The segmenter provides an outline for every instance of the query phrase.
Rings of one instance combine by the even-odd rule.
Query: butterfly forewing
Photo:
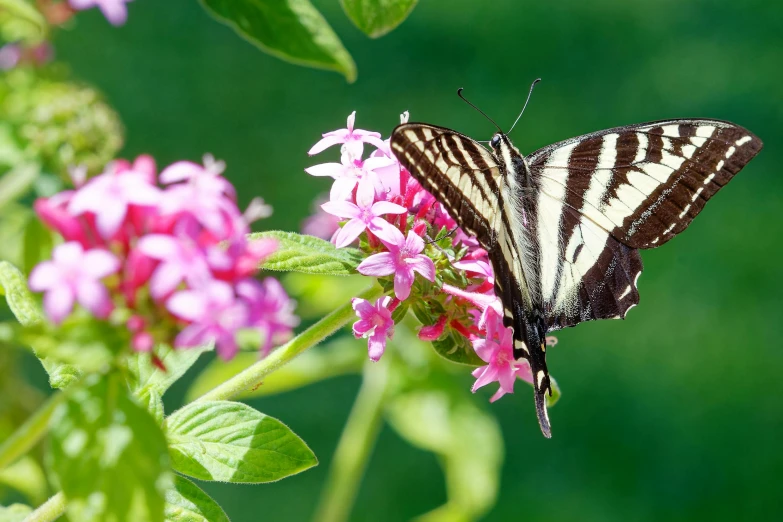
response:
[[[499,166],[492,154],[468,137],[445,128],[422,124],[411,123],[399,126],[392,135],[391,148],[396,157],[411,173],[449,212],[465,232],[476,237],[484,248],[490,249],[496,241],[499,215],[497,211],[497,183],[500,176]]]
[[[540,181],[540,190],[562,200],[563,204],[583,214],[608,231],[619,241],[632,248],[653,248],[666,242],[686,228],[708,200],[757,154],[762,146],[761,140],[745,129],[727,122],[706,119],[702,120],[668,120],[610,129],[567,140],[536,151],[527,158],[533,175]]]

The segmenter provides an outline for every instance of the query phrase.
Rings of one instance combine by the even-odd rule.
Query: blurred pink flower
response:
[[[354,111],[347,117],[347,128],[324,133],[323,138],[316,143],[307,153],[312,156],[319,153],[327,148],[337,144],[344,144],[354,157],[360,157],[363,151],[363,143],[369,143],[378,147],[382,147],[383,143],[380,133],[367,131],[360,129],[354,129],[356,111]]]
[[[335,244],[339,249],[352,243],[366,228],[372,231],[379,239],[393,242],[396,229],[387,221],[379,216],[387,214],[401,214],[406,212],[405,208],[399,205],[384,201],[374,202],[374,190],[368,185],[360,186],[356,194],[356,204],[348,201],[331,201],[322,205],[323,210],[338,217],[351,218],[337,233],[335,237]]]
[[[182,281],[187,281],[190,286],[195,287],[202,285],[211,278],[210,270],[203,250],[189,238],[177,237],[161,234],[150,234],[142,237],[137,244],[138,251],[148,257],[160,261],[150,278],[150,295],[155,299],[160,299],[170,295]]]
[[[108,251],[100,249],[84,250],[80,243],[72,241],[58,246],[53,251],[53,260],[40,262],[30,273],[29,284],[32,291],[44,292],[44,309],[53,322],[60,323],[71,311],[76,300],[96,317],[106,318],[113,308],[107,289],[100,280],[120,269],[120,261]]]
[[[301,231],[306,234],[321,238],[329,241],[340,229],[339,225],[340,219],[335,216],[323,211],[322,204],[328,200],[324,197],[322,198],[317,198],[314,203],[313,208],[314,213],[308,217],[303,221]]]
[[[68,0],[71,7],[76,10],[83,10],[95,7],[98,7],[106,18],[111,24],[116,26],[123,25],[127,19],[127,8],[125,4],[131,0]]]
[[[352,306],[360,320],[353,324],[353,331],[356,338],[368,338],[368,352],[370,360],[377,362],[384,353],[387,339],[391,339],[394,331],[394,322],[391,316],[391,312],[388,307],[391,301],[391,297],[385,296],[378,299],[374,305],[366,300],[358,298],[352,298]]]
[[[181,319],[190,322],[177,336],[174,343],[176,347],[196,347],[214,341],[218,355],[225,360],[231,359],[238,350],[235,335],[238,330],[246,326],[249,314],[247,305],[241,300],[237,298],[231,285],[221,281],[211,281],[200,288],[180,291],[171,296],[166,303],[167,310]]]
[[[186,213],[215,235],[224,237],[235,233],[233,229],[241,215],[236,206],[233,186],[221,176],[223,165],[207,156],[205,160],[205,167],[185,160],[172,164],[161,172],[160,181],[165,184],[170,184],[160,205],[161,215],[175,215],[181,213]]]
[[[299,324],[299,319],[292,313],[297,303],[289,298],[281,284],[275,278],[266,278],[262,282],[248,278],[238,283],[236,287],[238,296],[246,302],[250,311],[248,327],[256,329],[263,335],[264,341],[261,347],[262,356],[267,355],[272,347],[288,340],[292,335],[293,328]]]
[[[154,206],[160,201],[161,190],[148,182],[145,175],[129,170],[119,173],[112,171],[100,175],[90,180],[74,194],[69,203],[68,208],[69,213],[76,217],[91,211],[95,216],[97,229],[103,239],[109,239],[117,233],[131,205],[144,206]]]
[[[407,239],[398,229],[393,229],[392,239],[388,241],[383,240],[384,245],[388,248],[390,252],[383,252],[370,256],[360,263],[356,270],[365,275],[380,277],[394,274],[394,289],[396,297],[401,300],[407,299],[410,293],[414,278],[414,272],[418,272],[427,280],[434,281],[435,275],[435,269],[433,261],[428,257],[421,253],[424,248],[424,240],[412,231],[408,232]]]

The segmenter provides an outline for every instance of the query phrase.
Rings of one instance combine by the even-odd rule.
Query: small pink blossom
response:
[[[131,0],[68,0],[71,7],[76,10],[83,10],[95,7],[99,8],[105,17],[112,25],[119,26],[124,24],[127,19],[127,8],[125,4]]]
[[[387,169],[395,165],[395,161],[386,157],[371,157],[366,160],[352,159],[344,154],[341,163],[328,163],[316,165],[304,170],[312,176],[328,176],[335,179],[330,192],[330,200],[335,201],[350,199],[353,190],[358,186],[368,190],[372,187],[373,193],[380,194],[384,192],[384,185],[380,175]]]
[[[101,236],[105,239],[109,239],[118,232],[126,216],[131,205],[152,207],[160,201],[161,192],[158,188],[148,182],[145,175],[130,170],[121,173],[113,172],[107,172],[92,179],[88,182],[74,194],[69,203],[68,210],[71,215],[77,216],[90,212],[96,216],[96,227]]]
[[[381,134],[360,129],[354,129],[356,111],[354,111],[347,117],[347,128],[333,131],[322,134],[323,138],[316,143],[308,152],[310,156],[317,154],[330,147],[337,144],[345,144],[354,157],[360,157],[363,150],[363,143],[369,143],[378,147],[382,146]]]
[[[353,324],[353,331],[356,338],[368,338],[368,352],[370,360],[377,362],[384,353],[387,339],[391,339],[394,331],[394,324],[389,307],[391,297],[385,296],[378,299],[373,306],[368,300],[357,298],[352,298],[352,306],[360,320]]]
[[[106,318],[111,311],[112,307],[108,292],[101,279],[118,271],[121,263],[114,255],[103,249],[84,250],[81,244],[72,240],[54,248],[52,261],[43,261],[34,268],[30,275],[29,284],[33,291],[44,292],[44,309],[52,321],[59,324],[72,310],[75,300],[97,317]]]
[[[221,281],[211,281],[201,288],[177,292],[168,299],[166,306],[172,314],[190,323],[177,336],[174,343],[176,347],[195,347],[215,341],[217,353],[225,360],[231,359],[236,353],[238,349],[235,337],[237,331],[246,326],[249,313],[247,305],[237,298],[231,285]]]
[[[161,172],[160,179],[163,184],[170,184],[160,205],[162,216],[186,213],[212,233],[223,238],[234,233],[234,228],[241,216],[236,207],[234,189],[228,181],[220,175],[224,166],[207,155],[204,166],[191,162],[183,161],[172,164]]]
[[[418,333],[418,338],[424,341],[434,341],[441,337],[445,329],[448,317],[446,315],[442,315],[434,325],[423,326]]]
[[[336,216],[350,219],[335,236],[335,244],[339,249],[352,243],[363,232],[368,229],[374,233],[380,239],[393,242],[396,229],[387,221],[379,216],[387,214],[401,214],[407,212],[404,207],[390,202],[380,201],[373,203],[374,193],[373,188],[366,185],[358,187],[356,197],[356,204],[346,201],[331,201],[322,205],[323,210]]]
[[[180,238],[162,234],[147,234],[138,241],[137,248],[140,253],[159,262],[150,279],[150,295],[155,299],[161,299],[172,293],[181,282],[187,281],[190,286],[200,286],[210,279],[211,275],[204,251],[190,239],[184,237]]]
[[[429,281],[434,281],[435,275],[435,269],[433,261],[428,257],[421,253],[424,249],[424,240],[410,230],[406,239],[398,229],[393,229],[392,241],[382,241],[389,251],[372,255],[363,261],[357,268],[360,274],[378,277],[394,274],[394,289],[396,297],[401,300],[408,299],[414,279],[414,272],[417,272]]]
[[[477,369],[471,374],[477,379],[472,388],[472,392],[492,382],[498,381],[500,386],[498,390],[489,401],[493,402],[507,393],[514,393],[514,383],[517,377],[519,366],[513,354],[513,329],[503,326],[502,317],[491,308],[488,308],[489,316],[487,323],[487,334],[485,339],[477,339],[472,342],[478,356],[488,364]]]

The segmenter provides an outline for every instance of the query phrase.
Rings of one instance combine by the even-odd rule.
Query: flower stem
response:
[[[48,423],[54,411],[58,405],[64,401],[67,396],[67,391],[57,391],[47,399],[47,401],[21,426],[0,445],[0,469],[4,468],[23,455],[29,450],[41,439],[48,429]]]
[[[273,351],[265,358],[255,363],[232,378],[217,386],[194,401],[213,401],[230,399],[259,385],[266,376],[283,366],[308,349],[316,345],[345,325],[355,316],[350,301],[332,312],[284,345]],[[383,295],[383,289],[376,284],[360,294],[360,298],[373,301]]]
[[[315,522],[343,522],[347,520],[352,509],[368,460],[369,455],[377,438],[382,422],[381,413],[388,385],[389,360],[377,363],[366,363],[362,384],[337,447],[314,519]]]
[[[63,493],[59,492],[53,496],[46,502],[40,506],[25,519],[25,522],[50,522],[55,520],[65,513],[66,505],[66,501]]]

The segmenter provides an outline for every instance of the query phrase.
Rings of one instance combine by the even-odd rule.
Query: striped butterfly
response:
[[[397,126],[391,135],[391,149],[402,165],[447,209],[460,228],[474,237],[488,252],[495,276],[495,292],[502,302],[505,326],[513,328],[513,356],[529,361],[533,377],[536,412],[544,436],[552,437],[544,393],[552,393],[546,362],[546,333],[595,319],[622,319],[639,301],[637,282],[643,268],[639,250],[658,247],[686,229],[709,199],[762,149],[762,141],[744,128],[728,122],[708,119],[675,119],[624,126],[596,132],[559,142],[523,156],[499,127],[489,143],[489,150],[473,139],[450,129],[422,123],[408,123]]]

